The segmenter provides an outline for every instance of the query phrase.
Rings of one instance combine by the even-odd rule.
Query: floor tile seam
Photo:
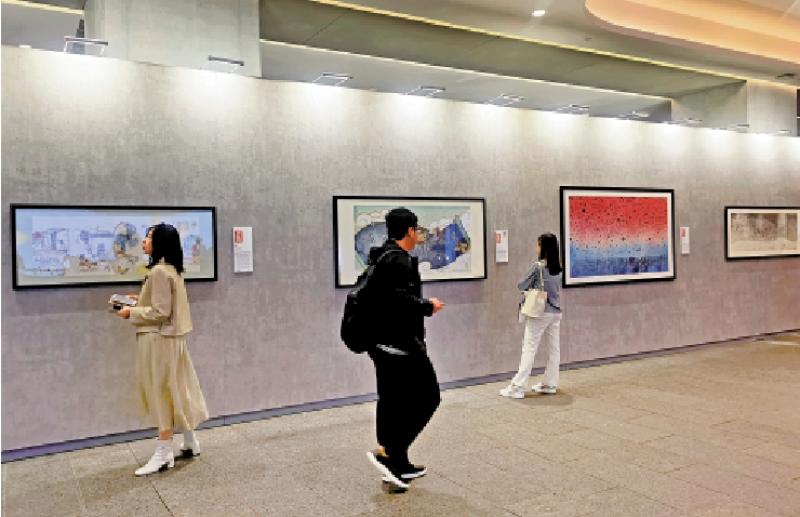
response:
[[[80,510],[80,514],[88,513],[88,507],[86,504],[82,489],[74,466],[72,462],[72,458],[68,455],[66,459],[72,474],[72,478],[74,481],[78,498],[78,501]]]
[[[635,440],[626,436],[619,436],[608,431],[608,429],[604,429],[603,422],[601,421],[599,426],[590,427],[583,423],[576,422],[569,420],[564,421],[575,424],[597,432],[604,433],[619,439],[628,440],[637,443],[644,443],[648,441],[660,439],[669,437],[669,435],[640,440]],[[660,429],[657,429],[651,426],[642,425],[632,421],[625,421],[619,422],[612,418],[595,412],[592,412],[593,413],[602,417],[608,423],[614,425],[632,425],[643,428],[647,431],[651,431],[660,433],[667,432]],[[580,411],[586,411],[590,412],[590,410],[583,409]]]
[[[174,514],[164,499],[155,482],[155,478],[151,475],[147,475],[149,476],[145,476],[148,483],[169,515],[174,517]],[[135,461],[138,462],[138,459],[132,446],[132,442],[128,442],[127,445]]]
[[[715,445],[722,448],[734,450],[738,452],[742,449],[723,446],[709,440],[706,440],[694,433],[687,432],[683,426],[682,428],[685,432],[673,432],[667,436],[646,440],[646,442],[650,442],[667,438],[676,437],[686,438],[708,443],[710,445]],[[629,422],[656,431],[661,431],[653,425],[649,425],[645,423]],[[690,424],[693,429],[704,429],[712,431],[711,426],[705,426],[694,424]],[[721,438],[724,438],[728,434],[733,434],[733,433],[719,429],[718,433],[722,435]],[[744,435],[736,435],[736,437],[743,438],[755,439],[755,437]],[[684,426],[687,424],[681,421],[676,421]],[[672,418],[666,416],[662,418]]]
[[[749,474],[752,470],[745,468],[728,468],[721,458],[718,462],[708,463],[700,463],[703,465],[720,470],[723,470],[735,475],[753,480],[770,485],[777,489],[789,488],[795,490],[791,485],[793,479],[790,478],[778,480],[772,479],[767,479]]]
[[[704,445],[722,449],[739,454],[751,459],[771,463],[779,467],[797,468],[795,466],[775,461],[769,458],[765,458],[757,455],[751,454],[747,451],[764,444],[760,444],[749,448],[736,448],[726,447],[715,442],[708,441],[701,438],[694,437],[694,439]],[[672,436],[655,439],[642,444],[645,445],[648,443],[653,443],[660,440],[673,437],[684,438],[690,438],[689,436],[683,435],[670,435]],[[658,450],[681,456],[688,458],[694,458],[694,456],[689,457],[675,451],[656,448]],[[708,466],[714,467],[714,464],[708,463]]]
[[[694,458],[675,454],[692,462],[690,463],[673,468],[667,471],[660,470],[656,470],[648,466],[632,461],[619,462],[620,465],[625,466],[631,466],[644,470],[649,473],[656,476],[663,475],[668,475],[679,470],[690,466],[703,465],[703,463]]]
[[[764,456],[760,454],[754,454],[750,451],[757,448],[762,446],[757,444],[755,447],[751,447],[748,449],[743,449],[743,452],[749,456],[753,456],[761,460],[771,461],[773,463],[796,470],[800,470],[800,463],[785,463],[769,456]],[[791,478],[793,481],[800,478],[800,476],[795,478]]]
[[[621,488],[629,491],[652,502],[665,506],[677,512],[681,515],[682,509],[671,504],[655,498],[645,492],[640,491],[639,489],[624,485],[620,485],[614,488]]]
[[[790,487],[777,484],[742,473],[722,468],[720,466],[706,463],[700,463],[700,464],[682,467],[668,474],[674,479],[680,480],[688,483],[688,481],[682,480],[672,475],[681,470],[697,466],[706,467],[715,470],[721,470],[740,479],[745,477],[744,482],[748,480],[756,482],[758,484],[765,484],[777,490],[781,491],[786,488]],[[734,495],[725,493],[710,487],[701,483],[697,483],[697,486],[701,486],[705,489],[723,494],[735,501],[747,504],[751,504],[768,511],[775,511],[762,506]]]
[[[587,495],[583,495],[577,498],[565,498],[557,497],[557,503],[568,502],[579,502],[588,498],[595,495],[614,490],[619,487],[611,487],[613,488],[604,489]],[[581,513],[576,515],[571,515],[571,517],[583,517],[590,516],[595,510],[589,510],[585,513]],[[503,505],[502,508],[507,511],[519,517],[523,517],[518,514],[514,513],[507,505]],[[515,504],[527,503],[533,499],[527,499],[525,500],[519,501]]]
[[[776,460],[771,457],[759,454],[754,454],[752,451],[762,446],[766,443],[784,445],[777,442],[766,442],[760,444],[738,450],[741,454],[754,459],[771,463],[781,467],[786,467],[796,469],[800,468],[800,466],[796,463],[789,463]],[[796,478],[790,478],[791,480],[800,479],[800,477]],[[799,449],[798,453],[800,453]]]
[[[634,460],[628,459],[626,462],[651,471],[658,474],[666,474],[687,466],[699,464],[694,462],[698,461],[694,458],[669,451],[665,451],[653,448],[653,452],[657,454],[666,452],[667,453],[679,457],[680,459],[692,461],[683,465],[674,467],[668,470],[656,470],[644,464],[634,461],[638,456],[635,451],[631,451],[626,448],[627,446],[622,449],[629,454]],[[597,455],[601,454],[610,455],[612,451],[605,449],[601,450],[592,450]],[[641,444],[635,443],[635,445],[645,445]]]
[[[727,422],[713,425],[710,427],[718,427],[735,422],[740,422],[752,425],[757,425],[763,427],[767,427],[776,431],[778,436],[771,436],[751,434],[733,429],[720,429],[720,432],[727,433],[743,437],[757,439],[782,445],[786,444],[774,439],[775,438],[785,439],[791,443],[796,444],[797,437],[790,435],[798,433],[791,433],[787,432],[783,436],[782,429],[767,425],[750,422],[745,419],[739,419],[735,418]]]

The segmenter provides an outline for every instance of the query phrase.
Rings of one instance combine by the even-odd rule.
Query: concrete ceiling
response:
[[[324,73],[344,73],[353,77],[341,86],[360,89],[396,93],[407,93],[421,86],[445,87],[445,91],[437,94],[437,98],[479,103],[484,103],[505,93],[523,97],[521,102],[514,104],[516,108],[554,111],[572,104],[589,105],[591,116],[615,117],[644,112],[649,116],[640,120],[655,121],[669,120],[670,100],[663,97],[639,95],[495,75],[401,61],[393,59],[368,57],[337,51],[322,51],[314,48],[283,43],[262,42],[262,69],[264,76],[273,79],[312,82]]]
[[[516,107],[551,110],[570,104],[588,104],[592,116],[620,116],[636,111],[648,113],[651,121],[669,119],[669,96],[742,81],[739,75],[773,78],[775,71],[749,62],[743,67],[737,56],[687,56],[686,49],[613,34],[597,25],[582,7],[584,0],[358,0],[358,5],[331,5],[330,0],[261,0],[262,73],[267,79],[311,81],[324,72],[346,73],[355,77],[344,86],[369,90],[404,93],[420,85],[445,87],[445,91],[436,97],[480,103],[503,93],[525,97]],[[64,35],[74,35],[85,0],[39,0],[66,9],[42,10],[15,0],[2,1],[2,43],[61,51]],[[646,59],[625,59],[616,53],[633,48],[667,62],[680,62],[691,69],[663,66]],[[389,7],[405,9],[398,15],[366,11]],[[530,18],[531,9],[547,8],[546,18]],[[710,68],[709,72],[693,68]]]
[[[728,76],[662,66],[646,62],[622,59],[609,55],[578,51],[560,46],[539,44],[524,40],[445,26],[306,0],[261,0],[261,36],[264,40],[284,42],[311,47],[479,72],[657,96],[675,96],[688,92],[734,83],[739,80]],[[305,67],[305,62],[299,61],[295,65],[299,74]],[[269,76],[269,69],[265,67],[265,75]]]
[[[587,11],[584,0],[554,0],[547,3],[547,15],[541,18],[530,17],[530,8],[537,0],[422,0],[352,0],[347,3],[340,0],[305,0],[322,6],[345,5],[354,10],[377,11],[388,17],[400,17],[438,26],[455,27],[468,31],[488,33],[550,46],[565,47],[585,53],[610,54],[625,59],[654,62],[671,66],[702,70],[711,73],[758,79],[800,86],[800,66],[789,64],[735,51],[697,46],[690,48],[670,42],[647,39],[617,32]],[[261,0],[263,5],[274,0]]]
[[[81,13],[50,10],[44,10],[23,5],[8,3],[3,2],[0,8],[0,22],[2,33],[2,45],[27,45],[37,49],[56,51],[62,51],[64,47],[64,36],[75,36],[79,21],[83,18]]]

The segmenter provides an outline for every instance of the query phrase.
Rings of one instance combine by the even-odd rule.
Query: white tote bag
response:
[[[541,317],[544,313],[547,300],[547,293],[544,288],[543,269],[544,265],[540,262],[539,272],[540,278],[539,289],[530,289],[525,292],[524,299],[521,309],[521,313],[525,316],[532,318]]]

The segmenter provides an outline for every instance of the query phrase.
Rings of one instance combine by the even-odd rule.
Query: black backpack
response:
[[[340,335],[342,340],[350,351],[360,354],[374,347],[377,343],[378,335],[375,325],[376,319],[373,315],[377,305],[371,299],[372,294],[369,286],[370,280],[374,275],[377,264],[393,251],[389,250],[383,253],[374,264],[370,264],[359,276],[352,290],[348,293],[341,322]]]

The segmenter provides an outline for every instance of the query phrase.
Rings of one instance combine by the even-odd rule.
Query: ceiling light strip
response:
[[[333,6],[342,8],[423,23],[430,25],[466,31],[506,39],[526,42],[614,58],[662,67],[743,81],[756,80],[755,78],[699,68],[629,55],[549,41],[503,33],[474,27],[466,26],[420,16],[382,9],[336,0],[308,0],[314,3]],[[761,79],[761,81],[786,87],[785,83],[772,82]]]
[[[367,59],[374,59],[388,62],[429,68],[443,71],[473,74],[485,77],[512,80],[561,87],[571,88],[588,91],[642,98],[654,99],[660,102],[666,102],[672,100],[668,97],[621,91],[574,84],[562,83],[538,79],[505,75],[473,70],[461,69],[440,65],[436,65],[367,54],[359,54],[346,51],[335,50],[271,40],[260,38],[261,43],[299,49],[316,51]]]
[[[57,6],[35,2],[24,0],[2,0],[2,4],[16,5],[31,8],[48,11],[59,12],[68,14],[81,15],[85,14],[83,9],[75,9],[61,6]]]

